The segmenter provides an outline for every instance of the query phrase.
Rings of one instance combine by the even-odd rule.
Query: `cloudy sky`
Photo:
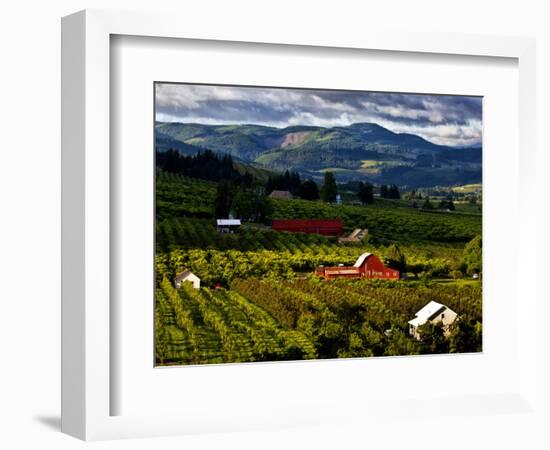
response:
[[[459,146],[480,145],[482,133],[482,101],[480,97],[338,91],[195,85],[158,83],[156,87],[156,121],[213,124],[257,124],[282,128],[293,125],[310,125],[327,127],[344,126],[360,122],[374,122],[395,132],[403,132],[416,134],[437,144]]]

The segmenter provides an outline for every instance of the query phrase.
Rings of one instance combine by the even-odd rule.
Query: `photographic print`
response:
[[[481,352],[482,344],[482,97],[468,96],[158,82],[154,85],[155,135],[155,365],[166,366]]]

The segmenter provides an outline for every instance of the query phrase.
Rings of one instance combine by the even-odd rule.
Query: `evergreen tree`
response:
[[[286,170],[283,175],[282,178],[282,186],[279,188],[282,190],[286,190],[290,188],[291,184],[291,178],[290,174],[288,170]]]
[[[234,168],[234,164],[231,155],[218,155],[209,150],[201,151],[194,155],[186,156],[172,149],[162,152],[156,151],[156,165],[164,171],[178,174],[190,177],[213,181],[227,180],[231,180],[246,186],[251,186],[254,178],[248,173],[242,175]]]
[[[255,210],[256,215],[255,220],[258,223],[262,223],[270,226],[273,212],[273,206],[271,201],[268,197],[264,196],[258,196],[256,201]]]
[[[231,184],[228,180],[223,180],[218,183],[216,193],[214,204],[214,210],[216,218],[227,218],[230,213],[232,201],[232,190],[233,188]]]
[[[300,190],[299,195],[302,199],[309,200],[318,200],[320,196],[319,191],[317,184],[311,180],[307,180],[302,183]]]
[[[274,178],[270,176],[268,179],[268,181],[266,183],[265,190],[267,195],[268,195],[275,190],[275,182]]]
[[[371,204],[374,202],[374,198],[373,187],[370,183],[366,182],[368,183],[361,183],[359,187],[358,194],[359,200],[364,204]]]
[[[249,221],[254,219],[255,213],[255,199],[252,192],[246,191],[241,188],[236,193],[233,198],[231,202],[231,212],[234,217],[240,219],[244,221]]]
[[[381,185],[380,188],[380,197],[383,198],[387,198],[388,196],[388,187],[385,185]]]
[[[387,198],[394,199],[399,199],[400,197],[399,189],[398,189],[397,185],[393,184],[392,184],[387,191]]]
[[[278,175],[272,176],[271,175],[267,182],[265,188],[268,195],[274,190],[290,191],[294,195],[299,196],[302,186],[302,182],[300,176],[297,172],[290,172],[287,170],[283,173]]]
[[[290,174],[288,190],[294,195],[297,196],[301,193],[300,192],[302,185],[301,179],[298,173],[297,172],[293,172]]]
[[[335,202],[337,194],[337,187],[335,178],[332,172],[326,171],[324,177],[324,182],[323,186],[321,190],[321,197],[323,201],[328,202]]]

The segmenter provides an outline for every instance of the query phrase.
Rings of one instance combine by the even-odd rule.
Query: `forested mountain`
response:
[[[156,146],[158,151],[164,151],[171,148],[188,155],[197,153],[200,149],[209,149],[215,152],[231,154],[234,159],[255,167],[276,171],[295,170],[306,176],[319,180],[327,169],[334,172],[339,182],[357,179],[366,180],[376,183],[393,183],[400,186],[423,187],[477,183],[481,182],[481,169],[482,151],[480,147],[468,148],[459,148],[437,145],[418,136],[404,133],[395,133],[375,123],[357,123],[349,126],[328,128],[309,126],[298,126],[278,128],[255,125],[212,125],[156,122]]]

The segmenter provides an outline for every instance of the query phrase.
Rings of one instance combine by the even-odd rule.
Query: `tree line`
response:
[[[400,199],[400,193],[397,185],[393,184],[388,186],[386,185],[381,185],[380,188],[380,196],[381,198],[394,199]]]
[[[286,170],[284,173],[271,176],[268,180],[265,188],[267,196],[268,195],[275,190],[288,191],[294,196],[307,200],[318,200],[320,197],[319,189],[316,183],[312,180],[302,180],[298,172]]]
[[[228,154],[218,154],[210,150],[201,151],[193,155],[184,155],[173,149],[165,151],[156,151],[156,165],[162,171],[196,179],[218,182],[214,209],[217,217],[222,218],[232,216],[245,220],[268,223],[272,208],[266,197],[275,190],[288,191],[295,197],[305,200],[321,200],[327,203],[336,203],[339,196],[339,187],[333,172],[326,171],[320,188],[314,180],[308,179],[304,180],[296,171],[287,170],[280,174],[272,174],[264,184],[258,181],[249,173],[242,174],[235,168],[232,156]],[[371,183],[359,181],[353,183],[353,188],[360,202],[365,205],[374,203],[374,194],[375,188]],[[380,198],[397,199],[401,197],[398,187],[394,184],[379,186]],[[421,206],[425,209],[430,209],[429,199]],[[452,201],[444,206],[453,209]],[[345,188],[346,184],[340,187]]]
[[[211,181],[230,180],[235,183],[246,186],[251,186],[254,182],[252,175],[248,173],[244,174],[239,173],[235,168],[233,158],[228,154],[219,155],[209,150],[205,150],[189,156],[183,155],[176,150],[170,149],[166,151],[156,151],[156,166],[164,171],[190,177]]]

